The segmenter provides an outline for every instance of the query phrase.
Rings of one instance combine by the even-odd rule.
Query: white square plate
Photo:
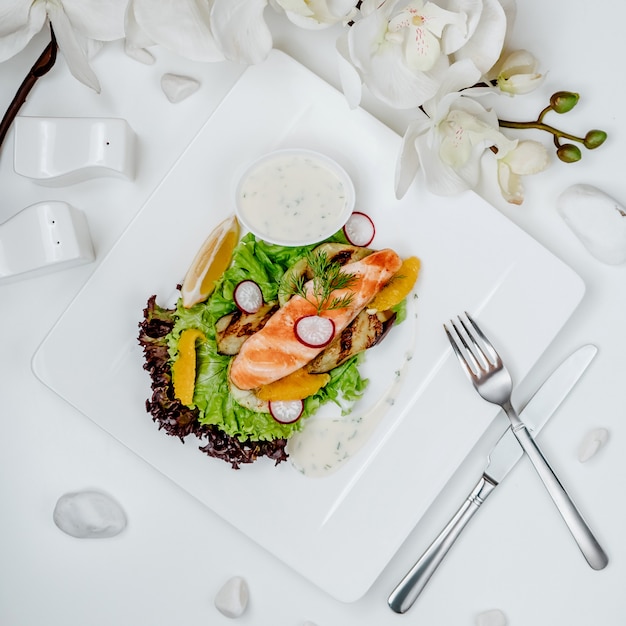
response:
[[[42,381],[106,431],[288,565],[333,596],[347,603],[363,596],[497,414],[497,409],[479,399],[454,360],[441,324],[464,309],[473,313],[504,354],[515,380],[520,383],[577,306],[585,290],[581,279],[567,266],[472,192],[453,198],[434,197],[415,185],[400,202],[393,194],[394,169],[401,138],[363,110],[349,110],[342,95],[287,56],[275,50],[266,62],[249,68],[211,116],[44,341],[33,361],[34,371]],[[344,166],[355,182],[358,208],[372,216],[377,226],[375,247],[392,247],[402,256],[419,255],[423,265],[408,319],[368,355],[363,371],[371,382],[367,395],[354,410],[365,412],[383,395],[402,368],[402,380],[394,402],[363,447],[335,472],[321,479],[304,476],[286,462],[277,467],[265,459],[234,472],[227,463],[205,457],[191,440],[185,445],[159,431],[143,407],[151,389],[136,336],[147,298],[154,293],[162,303],[171,299],[198,247],[217,223],[233,211],[235,183],[246,164],[266,151],[299,146],[324,152]]]

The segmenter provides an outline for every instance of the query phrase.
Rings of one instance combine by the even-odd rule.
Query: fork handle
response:
[[[602,570],[608,563],[608,558],[587,524],[543,454],[541,450],[513,408],[509,406],[503,406],[512,424],[512,430],[540,477],[588,563],[595,570]]]
[[[389,607],[397,613],[405,613],[414,603],[464,528],[483,502],[496,486],[487,476],[483,475],[463,504],[438,536],[391,593],[388,600]]]

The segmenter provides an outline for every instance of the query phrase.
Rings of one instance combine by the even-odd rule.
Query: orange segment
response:
[[[192,404],[195,386],[196,370],[196,340],[200,339],[204,340],[205,336],[199,329],[186,329],[181,334],[178,345],[179,354],[172,366],[172,381],[174,389],[174,394],[183,404],[188,405]]]
[[[215,283],[228,267],[231,261],[233,251],[239,239],[239,223],[234,215],[222,222],[216,227],[205,241],[195,257],[184,279],[181,290],[183,305],[187,308],[206,299],[214,289]]]
[[[367,310],[385,311],[400,303],[409,293],[413,287],[417,279],[420,268],[420,260],[416,257],[410,257],[404,260],[399,270],[390,281],[374,298],[367,306]]]
[[[259,399],[269,401],[283,400],[284,401],[301,400],[315,393],[330,381],[330,374],[312,374],[301,368],[283,378],[263,386],[256,391],[256,395]]]

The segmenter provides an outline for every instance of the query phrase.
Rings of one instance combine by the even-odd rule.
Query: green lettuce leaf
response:
[[[184,308],[180,299],[177,305],[175,324],[167,339],[171,360],[176,359],[178,341],[182,332],[189,328],[197,328],[205,334],[206,341],[199,343],[197,350],[197,375],[193,404],[199,412],[199,423],[204,424],[213,424],[229,435],[244,440],[266,441],[279,438],[286,438],[303,427],[303,419],[314,414],[322,404],[332,401],[340,405],[345,413],[362,394],[368,382],[359,375],[358,365],[362,355],[357,355],[330,372],[331,381],[314,395],[305,399],[303,418],[293,424],[280,424],[268,413],[255,412],[238,404],[229,393],[228,380],[228,367],[232,357],[218,354],[215,327],[216,320],[236,309],[233,300],[233,290],[240,281],[248,279],[254,280],[260,287],[266,302],[277,301],[280,280],[287,269],[315,246],[290,248],[257,241],[252,234],[245,235],[235,248],[231,265],[217,283],[214,291],[206,302],[200,303],[188,309]]]

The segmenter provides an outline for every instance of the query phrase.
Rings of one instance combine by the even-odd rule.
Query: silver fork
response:
[[[458,315],[458,324],[450,320],[451,329],[444,324],[445,331],[455,353],[468,376],[481,397],[491,403],[498,405],[504,410],[510,421],[512,430],[540,477],[588,563],[595,570],[603,569],[608,563],[608,558],[533,438],[511,404],[512,378],[495,349],[471,317],[465,312],[465,319]]]

